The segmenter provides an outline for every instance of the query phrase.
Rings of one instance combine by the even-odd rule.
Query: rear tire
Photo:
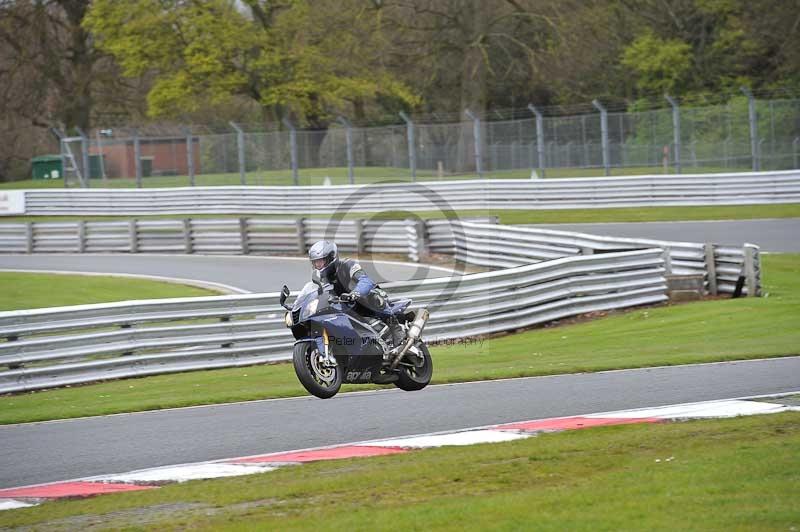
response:
[[[320,365],[321,356],[315,342],[303,342],[295,345],[293,351],[293,363],[296,374],[300,382],[309,393],[320,398],[325,399],[332,397],[338,393],[342,383],[342,371],[339,365],[332,368],[326,368]]]
[[[422,365],[413,367],[406,365],[399,365],[398,380],[393,384],[404,391],[415,391],[420,390],[427,386],[432,378],[433,368],[432,359],[428,349],[424,342],[420,342],[416,344],[423,356]],[[415,356],[404,356],[404,361],[416,358]]]

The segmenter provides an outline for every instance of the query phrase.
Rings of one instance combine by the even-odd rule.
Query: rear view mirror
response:
[[[290,290],[289,290],[288,286],[284,285],[282,288],[280,296],[280,305],[286,307],[285,303],[290,294]]]
[[[313,269],[311,279],[313,283],[319,286],[321,286],[322,285],[322,281],[320,271],[316,269]]]

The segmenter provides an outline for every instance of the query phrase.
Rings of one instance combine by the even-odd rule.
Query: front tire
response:
[[[293,351],[293,364],[297,377],[306,390],[315,396],[324,399],[332,397],[338,393],[342,383],[342,371],[339,365],[332,368],[322,366],[321,361],[322,356],[314,342],[302,342],[295,345]]]
[[[405,356],[399,367],[398,380],[393,384],[404,391],[415,391],[420,390],[427,386],[432,378],[433,368],[432,359],[428,349],[424,342],[419,342],[417,346],[424,357],[419,365],[407,365],[403,362],[409,362],[415,359],[420,360],[415,356]]]

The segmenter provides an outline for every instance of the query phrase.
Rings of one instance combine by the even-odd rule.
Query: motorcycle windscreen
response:
[[[299,309],[300,311],[299,320],[303,320],[316,313],[319,307],[320,299],[318,292],[318,286],[308,281],[301,291],[294,302],[292,308],[293,312]]]

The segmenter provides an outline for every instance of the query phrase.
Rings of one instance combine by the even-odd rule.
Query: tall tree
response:
[[[625,49],[623,63],[636,75],[642,90],[656,89],[665,84],[680,70],[681,86],[686,94],[708,92],[729,92],[744,84],[757,88],[787,84],[796,85],[800,79],[797,49],[800,45],[800,1],[790,0],[785,2],[738,0],[619,0],[627,11],[637,34],[636,39]]]
[[[156,80],[148,95],[149,112],[152,117],[176,116],[197,110],[208,102],[225,103],[235,96],[245,96],[262,105],[264,120],[273,122],[287,116],[312,129],[325,130],[337,112],[351,113],[353,104],[364,106],[364,101],[376,101],[380,98],[413,104],[416,97],[386,69],[369,60],[376,53],[370,49],[379,33],[370,30],[374,9],[358,1],[335,2],[331,0],[287,0],[283,2],[264,0],[191,0],[187,1],[135,0],[95,0],[85,26],[97,34],[99,46],[113,54],[128,75],[137,76],[150,71]],[[316,135],[317,149],[324,136]]]
[[[534,10],[516,0],[387,0],[383,5],[385,25],[392,35],[393,45],[391,60],[395,68],[406,73],[405,78],[426,96],[426,108],[431,111],[461,112],[465,107],[481,113],[491,103],[492,87],[500,80],[507,80],[516,73],[530,74],[536,56],[554,36],[549,1],[544,9]]]
[[[78,126],[88,132],[98,109],[111,107],[126,114],[131,93],[122,87],[115,66],[108,56],[94,47],[93,37],[81,24],[90,5],[90,0],[29,0],[0,2],[0,91],[3,95],[0,102],[0,178],[7,179],[12,173],[19,177],[28,170],[27,162],[31,155],[57,149],[47,129],[55,126],[64,127],[69,131]]]

